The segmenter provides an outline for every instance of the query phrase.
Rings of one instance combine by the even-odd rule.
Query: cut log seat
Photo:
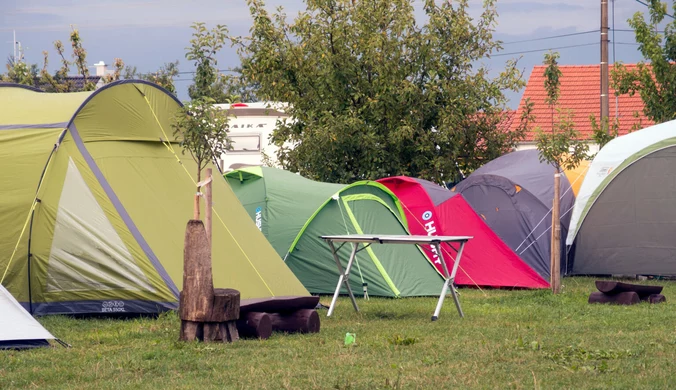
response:
[[[591,303],[606,303],[624,305],[630,305],[639,303],[640,301],[639,295],[633,291],[627,292],[621,292],[613,295],[609,295],[602,292],[593,292],[590,294],[588,302]]]
[[[664,286],[640,285],[614,281],[595,281],[596,286],[599,291],[608,295],[612,295],[627,292],[636,292],[641,298],[645,297],[646,300],[651,295],[656,294],[660,294]]]

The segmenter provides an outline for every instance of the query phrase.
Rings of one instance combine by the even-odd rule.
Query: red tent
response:
[[[388,188],[400,199],[406,215],[410,233],[417,235],[467,235],[475,237],[465,245],[455,284],[460,285],[498,287],[546,288],[550,285],[504,243],[472,208],[460,194],[456,194],[429,181],[401,176],[377,180]],[[443,245],[442,250],[449,272],[454,262],[457,246]],[[443,274],[441,263],[433,248],[425,247],[426,254]]]

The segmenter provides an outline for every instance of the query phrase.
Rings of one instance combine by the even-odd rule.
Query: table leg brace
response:
[[[441,247],[439,243],[434,244],[436,248],[445,273],[444,278],[446,279],[442,288],[441,294],[434,313],[431,319],[432,321],[436,321],[438,319],[446,293],[450,284],[450,290],[460,317],[464,317],[454,285],[454,281],[461,258],[462,252],[464,248],[465,242],[461,242],[453,267],[451,274],[449,275],[446,263],[442,253]]]
[[[328,241],[331,251],[338,268],[340,274],[336,290],[333,296],[332,301],[327,314],[327,317],[332,315],[342,284],[344,283],[346,287],[354,308],[358,313],[359,309],[349,283],[349,274],[357,252],[358,243],[353,244],[353,248],[345,270],[343,269],[332,241]]]

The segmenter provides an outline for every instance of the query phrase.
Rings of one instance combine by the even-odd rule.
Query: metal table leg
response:
[[[327,317],[332,315],[342,284],[345,284],[350,298],[354,307],[355,311],[359,311],[357,304],[349,283],[349,274],[355,257],[359,243],[354,243],[352,251],[345,270],[343,270],[334,245],[332,241],[328,240],[328,244],[338,268],[340,274],[337,286],[330,305],[327,315]]]
[[[436,248],[443,267],[445,280],[444,284],[442,288],[441,294],[434,313],[431,319],[432,321],[436,321],[438,319],[446,293],[450,284],[451,293],[460,317],[464,317],[454,285],[454,281],[460,261],[463,249],[466,241],[462,241],[460,245],[451,274],[449,275],[447,267],[441,248],[440,243],[436,243],[434,244]]]

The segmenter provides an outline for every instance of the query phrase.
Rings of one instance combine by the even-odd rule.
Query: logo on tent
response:
[[[613,169],[613,167],[609,167],[605,166],[599,169],[598,174],[599,177],[603,177],[609,175]]]
[[[255,223],[258,228],[258,229],[262,231],[262,209],[261,207],[257,207],[255,211]]]
[[[432,212],[430,211],[425,211],[422,215],[422,219],[426,221],[432,218]]]
[[[102,304],[102,312],[125,312],[124,303],[123,301],[104,301]]]

